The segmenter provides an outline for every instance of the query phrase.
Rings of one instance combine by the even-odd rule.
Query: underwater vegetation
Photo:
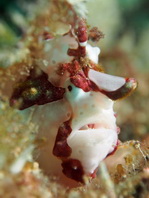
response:
[[[15,6],[22,10],[27,9],[21,15],[24,25],[14,25],[16,30],[10,28],[5,20],[5,13],[1,25],[4,35],[8,33],[13,36],[6,48],[4,39],[1,43],[2,51],[0,74],[0,131],[1,135],[0,144],[0,197],[106,197],[148,197],[149,183],[149,150],[147,130],[138,138],[141,131],[137,131],[139,123],[135,123],[135,118],[139,116],[138,107],[133,112],[132,107],[136,105],[142,105],[137,103],[142,91],[131,94],[129,102],[120,103],[113,109],[114,104],[129,95],[136,89],[137,85],[135,78],[139,77],[133,70],[127,54],[119,47],[108,50],[102,49],[106,35],[104,31],[96,25],[92,24],[91,18],[87,16],[87,7],[89,7],[88,16],[90,16],[90,2],[78,1],[39,1],[31,2],[31,9],[28,3],[24,3],[22,7],[14,0]],[[11,49],[15,49],[11,54],[7,51]],[[120,68],[115,71],[118,63]],[[108,67],[108,64],[112,65],[116,64],[112,67]],[[98,1],[104,7],[102,1]],[[119,116],[123,118],[119,122]],[[95,2],[91,5],[95,6]],[[120,32],[116,34],[120,36]],[[142,113],[140,119],[142,120]]]

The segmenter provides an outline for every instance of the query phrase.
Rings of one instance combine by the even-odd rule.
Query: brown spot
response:
[[[56,87],[49,82],[47,74],[46,74],[42,72],[38,74],[35,72],[31,71],[30,76],[23,82],[18,83],[16,87],[15,87],[12,95],[10,99],[10,105],[15,107],[21,110],[25,109],[33,105],[41,105],[55,101],[62,99],[65,92],[65,89],[60,87]]]
[[[63,173],[69,178],[73,179],[79,182],[84,183],[84,178],[83,180],[84,172],[82,165],[80,161],[75,159],[69,159],[65,161],[63,161],[62,165],[63,169]]]
[[[100,30],[99,31],[97,27],[93,27],[89,32],[89,40],[92,40],[93,42],[97,42],[102,38],[104,38],[104,35]]]
[[[63,158],[64,157],[69,157],[71,153],[71,149],[67,143],[67,138],[71,132],[72,130],[70,126],[70,121],[66,121],[66,123],[65,121],[61,127],[60,125],[60,127],[57,134],[54,147],[53,149],[53,153],[55,156]]]

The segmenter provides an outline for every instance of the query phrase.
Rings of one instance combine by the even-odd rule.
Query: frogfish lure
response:
[[[101,50],[97,47],[92,47],[88,42],[89,38],[85,20],[79,18],[77,29],[71,28],[69,32],[63,36],[44,40],[46,46],[53,46],[49,48],[49,52],[46,50],[43,63],[38,64],[38,68],[33,69],[25,81],[18,84],[14,90],[10,100],[10,105],[15,106],[21,110],[25,109],[34,105],[56,104],[58,109],[56,114],[57,124],[57,131],[51,128],[48,133],[51,134],[55,133],[54,142],[51,143],[52,147],[51,154],[57,157],[61,160],[62,171],[67,177],[82,183],[84,182],[84,176],[95,177],[97,169],[101,161],[103,160],[111,153],[115,150],[118,144],[118,128],[116,124],[116,117],[113,109],[114,101],[123,98],[131,93],[136,88],[137,84],[136,80],[133,78],[126,78],[114,76],[104,73],[98,64],[98,56]],[[63,117],[60,109],[61,109],[64,104],[64,113],[68,115],[63,119],[58,117]]]

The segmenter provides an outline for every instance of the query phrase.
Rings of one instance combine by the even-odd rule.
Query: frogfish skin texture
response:
[[[68,33],[60,37],[45,41],[47,46],[51,46],[49,52],[45,52],[46,66],[42,64],[29,73],[30,75],[25,82],[19,84],[14,90],[10,102],[10,106],[15,106],[21,110],[28,108],[34,105],[42,105],[43,109],[45,107],[47,115],[52,115],[49,118],[49,126],[44,128],[44,133],[48,134],[49,144],[45,152],[50,153],[47,155],[51,160],[50,170],[54,169],[54,164],[53,159],[58,157],[59,163],[61,159],[62,172],[66,176],[72,179],[83,183],[84,175],[91,177],[95,177],[97,168],[102,160],[103,160],[116,149],[118,142],[118,128],[116,124],[116,117],[113,109],[114,101],[130,94],[136,87],[136,80],[132,78],[126,78],[108,75],[104,73],[98,64],[98,57],[101,50],[97,47],[92,47],[88,42],[88,34],[85,20],[81,19],[78,22],[78,27],[76,32],[72,27]],[[50,111],[48,112],[49,105],[52,105]],[[42,120],[42,125],[44,126],[44,120]]]

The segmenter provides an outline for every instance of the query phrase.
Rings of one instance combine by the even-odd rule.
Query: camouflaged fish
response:
[[[101,161],[116,150],[118,143],[118,136],[119,130],[116,124],[116,117],[113,109],[114,101],[123,98],[131,93],[137,86],[136,80],[132,78],[126,78],[114,76],[104,73],[100,66],[98,64],[98,57],[101,50],[97,47],[92,47],[88,42],[89,38],[85,20],[79,18],[77,29],[71,28],[69,32],[59,37],[51,37],[46,34],[45,42],[46,50],[44,61],[41,61],[38,67],[30,72],[30,76],[23,82],[19,84],[14,90],[10,102],[11,106],[15,106],[22,110],[35,105],[42,105],[41,109],[36,111],[36,115],[41,115],[44,111],[49,117],[49,121],[47,117],[49,127],[44,126],[45,119],[38,119],[42,129],[45,133],[49,143],[46,149],[42,154],[45,158],[49,158],[50,162],[48,165],[44,162],[51,172],[54,170],[60,172],[54,162],[55,158],[59,162],[61,161],[62,172],[69,178],[84,183],[84,175],[94,178],[98,167]],[[42,165],[44,160],[40,160]],[[41,133],[39,137],[43,137]]]

